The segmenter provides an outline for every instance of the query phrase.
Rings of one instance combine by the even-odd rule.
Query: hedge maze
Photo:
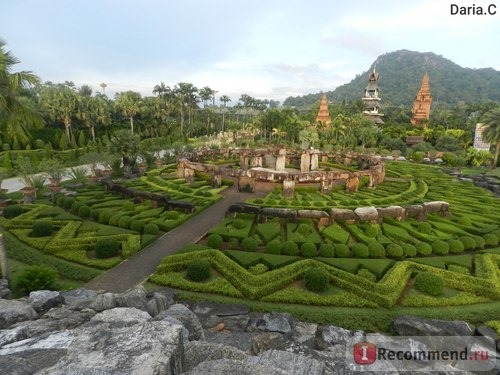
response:
[[[470,305],[486,306],[500,299],[500,200],[486,191],[471,184],[458,182],[436,168],[398,162],[386,164],[388,180],[374,189],[363,187],[356,193],[348,193],[341,188],[326,195],[313,188],[297,188],[293,199],[285,199],[278,188],[263,199],[249,199],[248,203],[264,207],[325,210],[332,208],[380,207],[424,204],[431,201],[447,201],[450,205],[451,216],[445,217],[435,213],[428,214],[423,221],[413,216],[401,221],[386,216],[379,223],[359,222],[351,224],[340,219],[328,225],[321,225],[321,220],[292,217],[263,217],[259,214],[237,213],[223,220],[211,230],[203,247],[188,247],[185,251],[165,258],[150,280],[156,283],[190,291],[203,292],[270,303],[314,305],[367,308],[416,308]],[[190,261],[201,258],[208,260],[214,271],[208,281],[198,282],[186,276],[186,267]],[[311,281],[310,270],[319,268],[328,273],[327,288],[319,287],[321,276]]]

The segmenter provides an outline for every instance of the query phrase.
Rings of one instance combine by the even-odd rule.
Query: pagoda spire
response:
[[[317,115],[316,120],[317,123],[321,122],[326,124],[330,124],[331,122],[331,118],[329,114],[328,106],[328,102],[325,94],[323,94],[320,104],[319,110]]]
[[[429,84],[429,77],[427,73],[425,73],[422,79],[421,86],[415,98],[412,110],[412,116],[411,123],[416,126],[418,126],[422,124],[425,129],[426,127],[426,121],[429,119],[432,100]]]
[[[379,102],[381,99],[379,95],[379,89],[378,85],[379,73],[376,72],[376,64],[375,64],[372,71],[369,75],[368,80],[368,84],[365,89],[364,94],[362,98],[365,108],[363,115],[368,118],[376,124],[382,124],[384,123],[381,117],[385,115],[379,113]]]

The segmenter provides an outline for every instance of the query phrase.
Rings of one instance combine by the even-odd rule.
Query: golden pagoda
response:
[[[425,73],[422,79],[421,86],[415,98],[412,111],[412,116],[411,123],[417,126],[422,124],[425,129],[427,124],[426,124],[430,114],[430,110],[432,99],[430,92],[429,83],[429,77],[427,73]]]
[[[316,121],[318,123],[323,123],[328,125],[332,123],[331,118],[329,114],[328,106],[328,102],[325,94],[323,94],[320,104],[318,115],[317,114]]]

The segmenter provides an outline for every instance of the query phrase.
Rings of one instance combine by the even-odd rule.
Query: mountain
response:
[[[406,50],[399,50],[379,56],[368,70],[356,76],[350,83],[339,86],[333,91],[325,92],[330,102],[339,102],[343,100],[352,101],[360,99],[367,84],[368,74],[376,64],[376,70],[380,73],[379,84],[381,99],[381,107],[402,105],[411,107],[415,96],[420,86],[422,77],[425,72],[429,73],[431,94],[435,103],[455,104],[460,101],[469,102],[478,102],[491,100],[500,102],[500,72],[490,68],[473,69],[464,68],[441,56],[430,52],[424,53]],[[293,97],[289,97],[284,101],[284,105],[293,106],[299,109],[307,109],[321,98],[322,93]]]

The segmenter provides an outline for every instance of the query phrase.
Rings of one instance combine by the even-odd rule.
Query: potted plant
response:
[[[60,187],[61,180],[65,177],[67,173],[61,161],[57,159],[48,159],[42,161],[39,166],[39,168],[43,173],[50,181],[50,186],[56,187]]]
[[[37,187],[36,189],[35,183],[40,182],[39,178],[35,180],[34,178],[37,171],[33,163],[29,158],[25,157],[21,157],[16,160],[16,170],[18,174],[20,180],[23,184],[25,186],[19,190],[23,193],[25,203],[32,203],[36,197]]]

